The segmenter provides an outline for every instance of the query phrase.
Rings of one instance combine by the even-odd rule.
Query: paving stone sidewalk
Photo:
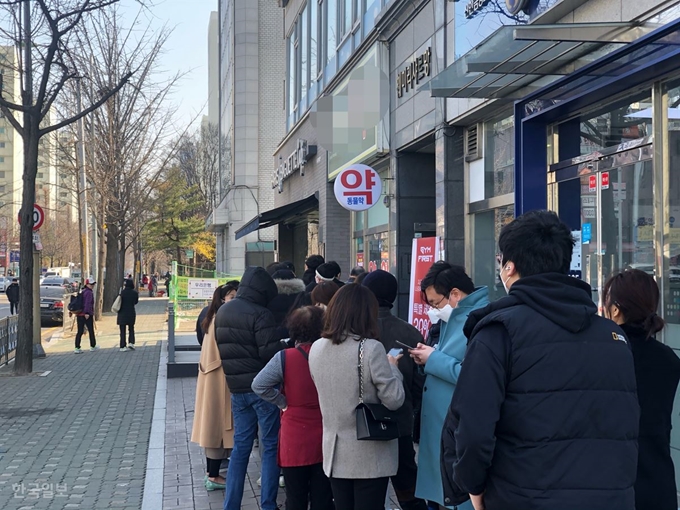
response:
[[[34,373],[49,372],[46,376],[33,375],[20,377],[9,376],[11,365],[0,370],[0,508],[9,510],[50,509],[97,509],[120,508],[134,510],[141,508],[149,440],[162,340],[167,338],[166,310],[167,298],[141,298],[137,307],[136,352],[119,352],[116,316],[108,313],[97,325],[98,351],[74,354],[72,337],[45,343],[47,358],[34,360]],[[83,347],[89,347],[87,333],[83,339]]]

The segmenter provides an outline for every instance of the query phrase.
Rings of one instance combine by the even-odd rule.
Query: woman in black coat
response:
[[[120,351],[122,352],[130,350],[134,350],[135,338],[134,327],[136,320],[136,314],[135,307],[138,302],[139,298],[138,292],[134,288],[134,283],[130,280],[126,280],[120,295],[121,299],[121,307],[117,314],[117,323],[120,329]],[[128,327],[129,333],[128,345],[126,347],[126,326]]]
[[[653,277],[640,270],[625,270],[611,277],[604,286],[603,301],[607,315],[622,328],[631,345],[635,367],[638,397],[641,413],[640,418],[638,463],[635,490],[636,510],[677,510],[676,489],[674,466],[670,452],[671,417],[676,390],[680,379],[680,359],[670,347],[656,340],[654,335],[663,329],[665,322],[656,314],[659,303],[659,289]]]

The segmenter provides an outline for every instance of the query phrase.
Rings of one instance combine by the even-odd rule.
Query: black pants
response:
[[[213,478],[218,477],[222,461],[222,459],[211,459],[206,457],[208,477]]]
[[[333,510],[333,498],[330,483],[323,471],[322,463],[312,465],[296,467],[283,467],[281,470],[283,474],[285,483],[286,503],[286,510],[307,510],[309,505],[310,510]]]
[[[120,333],[120,348],[126,348],[126,325],[119,325]],[[135,340],[134,323],[127,326],[129,333],[129,338],[128,343],[133,345],[135,344]]]
[[[18,313],[18,301],[10,301],[10,314],[13,315],[16,313]]]
[[[417,465],[415,459],[415,452],[413,444],[412,436],[405,436],[398,439],[399,455],[399,461],[397,474],[391,478],[392,483],[398,500],[403,510],[426,510],[427,506],[424,500],[415,497],[415,493],[417,477]]]
[[[84,315],[77,315],[77,333],[75,339],[75,347],[79,349],[81,346],[81,340],[86,327],[89,333],[90,346],[95,348],[96,342],[94,328],[94,320],[91,314],[87,320]]]
[[[383,478],[367,479],[349,479],[331,478],[330,481],[336,510],[384,510],[389,478],[385,477]]]

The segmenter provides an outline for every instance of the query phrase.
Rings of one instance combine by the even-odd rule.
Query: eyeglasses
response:
[[[440,304],[445,300],[447,300],[447,296],[443,296],[436,304],[434,304],[430,302],[430,306],[433,308],[434,308],[438,309]]]

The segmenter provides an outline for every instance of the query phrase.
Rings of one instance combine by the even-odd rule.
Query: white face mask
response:
[[[507,267],[504,267],[499,274],[500,279],[506,293],[509,293],[509,290],[507,286],[507,283],[511,277],[509,276],[504,280],[503,281],[502,274],[503,270],[507,270]]]
[[[447,303],[442,309],[437,310],[440,320],[445,321],[443,322],[448,322],[449,319],[454,309],[451,305]]]
[[[432,324],[436,324],[440,321],[439,314],[439,310],[435,308],[430,308],[427,312],[427,314]]]

